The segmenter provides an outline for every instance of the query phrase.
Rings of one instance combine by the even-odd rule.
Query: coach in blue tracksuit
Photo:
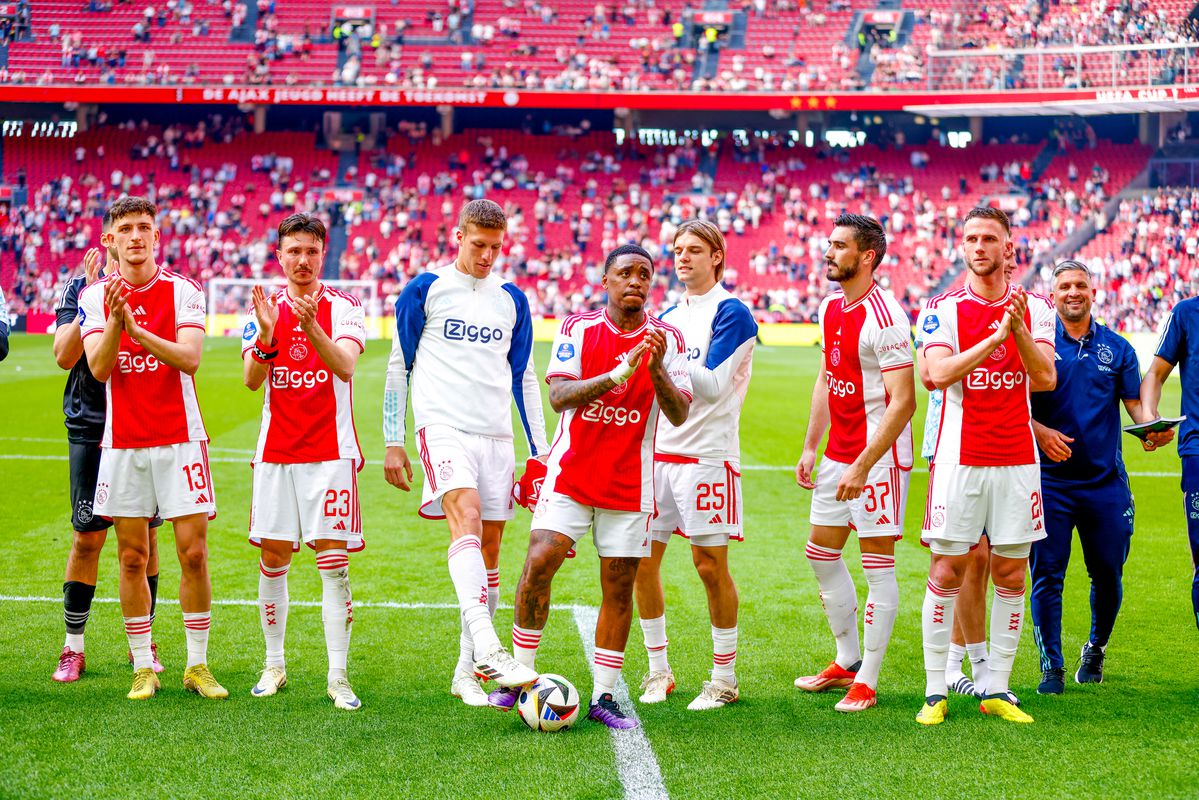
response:
[[[1080,683],[1101,683],[1105,648],[1110,637],[1122,599],[1122,572],[1133,532],[1134,504],[1122,457],[1121,401],[1135,422],[1147,421],[1139,399],[1140,377],[1135,351],[1120,335],[1094,321],[1091,314],[1094,292],[1091,274],[1084,264],[1073,260],[1061,262],[1053,272],[1053,298],[1058,315],[1055,346],[1058,381],[1053,392],[1032,393],[1033,427],[1041,453],[1042,491],[1047,538],[1033,544],[1029,561],[1032,577],[1031,611],[1043,674],[1038,694],[1061,694],[1064,690],[1064,662],[1061,640],[1063,582],[1070,557],[1073,529],[1077,530],[1091,584],[1092,626],[1074,679]]]

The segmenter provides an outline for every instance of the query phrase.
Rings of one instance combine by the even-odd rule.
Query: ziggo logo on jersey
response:
[[[583,411],[581,415],[582,419],[592,422],[622,426],[629,424],[638,424],[642,418],[641,412],[635,409],[629,410],[619,407],[607,406],[600,400],[594,400]]]
[[[829,377],[828,380],[828,391],[832,394],[838,397],[843,398],[857,394],[857,386],[851,381]]]
[[[974,390],[988,390],[1011,389],[1024,385],[1026,374],[1020,371],[990,371],[979,368],[968,374],[965,383],[966,388]]]
[[[473,342],[488,343],[492,341],[501,341],[503,337],[503,331],[498,328],[468,324],[464,320],[454,319],[447,319],[444,324],[444,335],[447,339]]]
[[[161,366],[161,362],[153,354],[136,355],[125,352],[118,352],[118,370],[123,374],[154,372]]]
[[[330,374],[326,369],[310,370],[294,370],[283,367],[274,367],[271,372],[271,382],[272,388],[285,389],[313,388],[317,385],[327,383],[330,379]]]

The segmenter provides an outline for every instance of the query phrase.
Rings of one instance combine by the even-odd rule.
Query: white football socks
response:
[[[266,567],[260,560],[260,569],[258,599],[260,622],[264,636],[266,650],[265,665],[281,667],[285,666],[285,652],[284,647],[289,604],[288,577],[289,565],[274,569]]]
[[[346,678],[348,649],[351,637],[353,617],[351,590],[348,575],[348,555],[346,549],[328,549],[316,555],[316,560],[322,586],[322,619],[324,626],[329,667],[328,678],[330,682],[338,678]]]
[[[711,675],[713,680],[720,680],[730,685],[735,685],[736,681],[735,675],[738,635],[738,627],[722,628],[712,626],[711,630],[713,645],[713,667]]]
[[[457,594],[463,622],[474,645],[474,657],[477,662],[501,644],[495,632],[488,607],[488,593],[486,569],[482,558],[481,543],[478,536],[468,535],[453,541],[447,552],[449,572]]]
[[[949,589],[941,587],[929,578],[922,610],[923,647],[926,676],[926,697],[939,696],[946,697],[948,693],[946,674],[950,641],[952,633],[954,607],[960,588]]]
[[[1024,604],[1025,592],[1023,588],[1016,590],[995,586],[991,612],[990,637],[990,668],[985,695],[1005,694],[1009,689],[1009,680],[1018,646],[1024,617]]]
[[[620,676],[624,658],[624,651],[615,651],[602,649],[597,647],[593,659],[594,685],[591,702],[596,703],[603,694],[614,694],[616,685]]]
[[[185,630],[187,649],[187,659],[186,668],[201,664],[206,664],[207,658],[207,650],[211,620],[211,611],[190,613],[186,611],[182,614]]]
[[[542,630],[527,629],[514,625],[512,634],[513,648],[513,655],[516,661],[531,669],[535,669],[535,660],[542,634]]]
[[[898,610],[899,594],[895,571],[895,556],[867,553],[862,553],[862,562],[869,589],[866,606],[863,617],[863,638],[865,651],[856,681],[875,689],[877,685],[882,662],[887,649]]]
[[[643,638],[647,653],[649,670],[653,672],[668,671],[669,667],[667,652],[669,642],[666,633],[666,620],[664,615],[650,619],[641,619],[640,624],[643,631]]]
[[[836,663],[843,668],[849,668],[862,659],[857,628],[857,614],[856,593],[852,579],[844,562],[840,550],[822,547],[809,541],[806,547],[805,554],[820,587],[820,598],[832,632],[835,638],[837,650]]]
[[[137,670],[152,667],[151,639],[151,625],[149,615],[144,616],[124,617],[125,630],[134,661],[133,668]]]

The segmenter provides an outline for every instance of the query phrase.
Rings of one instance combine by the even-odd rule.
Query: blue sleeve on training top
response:
[[[1119,368],[1118,382],[1119,396],[1121,400],[1139,400],[1141,376],[1137,357],[1133,346],[1120,336],[1112,337],[1118,340],[1120,353],[1123,360]]]
[[[757,338],[758,326],[751,313],[744,303],[734,297],[721,301],[714,319],[712,335],[704,367],[713,371],[734,354],[739,347],[746,341]]]
[[[529,424],[524,394],[524,376],[529,367],[533,344],[533,334],[530,308],[526,297],[514,284],[506,283],[501,287],[511,298],[515,306],[516,316],[509,345],[508,360],[512,374],[512,393],[517,406],[520,418],[533,455],[537,455],[531,428]]]
[[[429,290],[438,276],[430,272],[426,272],[412,279],[404,289],[396,302],[396,324],[404,359],[406,372],[412,370],[418,345],[426,322],[425,304]]]
[[[1155,355],[1174,365],[1178,363],[1179,359],[1186,351],[1186,326],[1187,322],[1184,318],[1187,314],[1186,301],[1182,301],[1174,310],[1168,319],[1165,330],[1163,331],[1156,350]]]

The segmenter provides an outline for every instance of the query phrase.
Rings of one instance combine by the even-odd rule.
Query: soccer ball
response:
[[[565,730],[575,722],[579,713],[580,699],[576,688],[562,676],[548,673],[541,675],[537,681],[521,690],[517,703],[520,718],[533,730],[551,732]]]

